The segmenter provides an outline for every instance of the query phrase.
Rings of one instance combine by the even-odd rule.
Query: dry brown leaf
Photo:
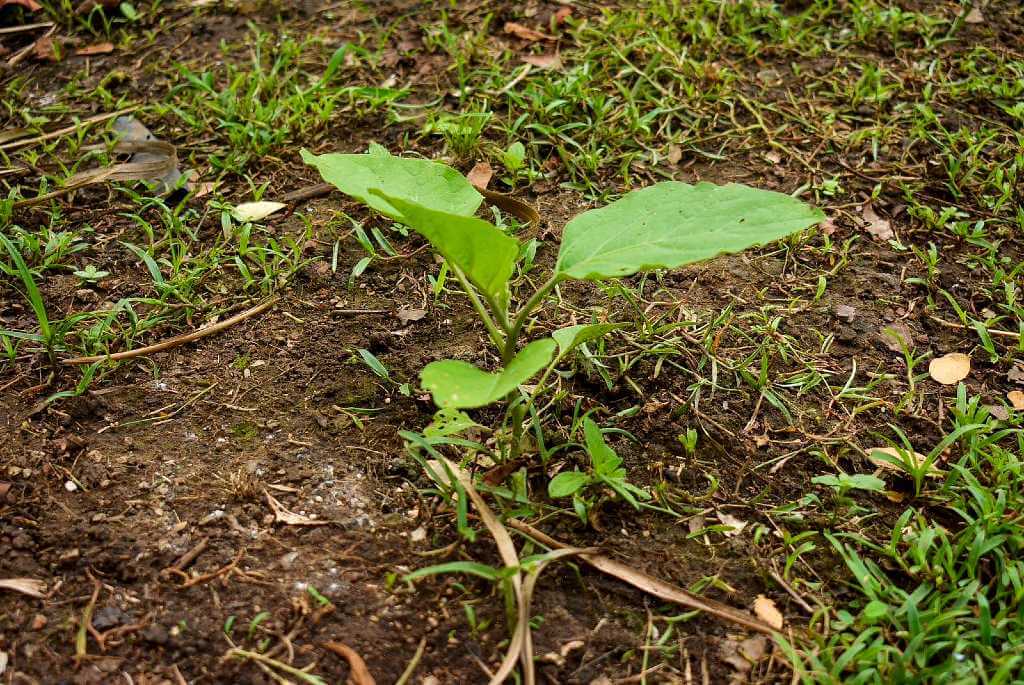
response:
[[[262,220],[286,207],[284,203],[272,201],[254,201],[256,202],[243,203],[238,205],[232,210],[232,214],[237,221],[244,222],[257,222]]]
[[[759,594],[755,599],[753,606],[754,613],[766,623],[776,629],[781,630],[784,623],[783,615],[778,609],[774,601],[764,595]]]
[[[264,493],[269,505],[273,512],[275,517],[275,521],[288,525],[311,526],[327,525],[329,521],[314,519],[292,512],[285,507],[265,490]]]
[[[108,54],[114,51],[114,45],[109,42],[103,42],[77,49],[75,54],[78,56],[86,56]]]
[[[904,347],[910,349],[914,349],[914,338],[913,333],[907,324],[900,322],[896,322],[882,329],[881,337],[883,342],[888,349],[894,352],[902,352]]]
[[[670,145],[667,154],[666,159],[670,165],[676,165],[681,161],[683,153],[681,147],[677,145]]]
[[[559,8],[553,15],[553,23],[557,26],[565,22],[565,21],[572,13],[572,7],[567,5],[566,5]]]
[[[895,234],[889,220],[881,217],[875,212],[870,204],[864,204],[862,211],[862,218],[866,223],[865,230],[879,240],[888,240],[894,238]]]
[[[543,41],[555,41],[554,37],[548,35],[515,22],[507,22],[504,26],[505,33],[512,35],[516,37],[530,42]]]
[[[1020,384],[1024,384],[1024,364],[1018,363],[1007,372],[1007,380]]]
[[[42,37],[36,41],[32,49],[32,54],[35,59],[42,61],[49,61],[56,62],[59,58],[57,49],[57,45],[54,40],[53,36],[48,34]]]
[[[724,535],[731,537],[740,534],[747,525],[747,522],[746,522],[726,513],[719,513],[718,517],[722,524],[726,526],[730,526],[734,530],[724,531]]]
[[[1017,390],[1007,392],[1007,398],[1011,405],[1016,410],[1024,410],[1024,392]]]
[[[402,309],[396,312],[396,317],[403,323],[418,321],[422,319],[426,316],[427,312],[425,309]]]
[[[12,483],[3,481],[0,481],[0,503],[5,502],[8,498],[9,492],[12,486]]]
[[[343,643],[337,642],[324,642],[323,646],[333,652],[344,658],[349,664],[350,669],[349,680],[355,685],[375,685],[375,681],[365,663],[358,653],[350,647]]]
[[[0,0],[0,8],[11,5],[21,6],[32,12],[42,9],[42,6],[34,0]]]
[[[972,24],[981,24],[985,22],[985,18],[979,8],[973,7],[964,19],[965,23]]]
[[[558,70],[562,69],[562,63],[560,55],[557,52],[552,54],[532,55],[527,55],[522,57],[522,61],[529,64],[545,70]]]
[[[950,353],[941,357],[935,358],[929,364],[929,374],[932,379],[944,385],[953,385],[965,379],[971,371],[971,359],[968,355],[961,353]]]
[[[44,582],[39,580],[28,578],[11,578],[7,579],[0,579],[0,589],[5,589],[27,595],[36,598],[41,598],[45,597],[46,586]]]
[[[490,164],[484,161],[476,164],[467,175],[467,179],[474,187],[479,189],[487,187],[493,175],[493,170]]]

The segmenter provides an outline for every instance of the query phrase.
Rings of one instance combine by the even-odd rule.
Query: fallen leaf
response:
[[[783,626],[784,621],[782,613],[778,609],[774,601],[764,595],[759,594],[755,599],[753,606],[754,613],[766,623],[776,629],[780,630]]]
[[[277,212],[286,207],[284,203],[269,201],[256,201],[258,202],[244,203],[236,206],[232,212],[235,219],[242,222],[252,222],[259,221]]]
[[[75,54],[78,56],[86,56],[108,54],[114,51],[114,44],[107,42],[95,44],[78,49]]]
[[[1004,405],[984,405],[985,409],[990,413],[990,415],[1001,421],[1005,421],[1009,419],[1010,412]]]
[[[736,637],[729,637],[721,642],[719,648],[719,653],[722,660],[732,666],[739,678],[734,678],[731,682],[743,682],[747,680],[741,675],[748,673],[754,665],[763,658],[767,650],[767,638],[762,635],[756,635],[741,641]]]
[[[505,33],[512,35],[516,37],[530,42],[543,41],[555,41],[554,37],[548,35],[515,22],[507,22],[504,26]]]
[[[834,218],[829,217],[819,224],[819,229],[823,235],[830,236],[834,234],[838,228],[838,226],[835,222]]]
[[[27,595],[36,598],[43,598],[45,595],[46,586],[44,582],[39,580],[28,578],[11,578],[7,579],[0,579],[0,589],[5,589]]]
[[[287,525],[311,526],[328,525],[328,521],[314,519],[292,512],[285,507],[265,490],[264,491],[265,496],[275,516],[275,521]]]
[[[425,309],[402,309],[396,312],[396,317],[404,323],[418,321],[424,318],[427,313]]]
[[[338,655],[341,656],[348,662],[350,670],[349,679],[354,685],[375,685],[375,681],[368,669],[365,662],[357,652],[345,644],[340,642],[324,642],[323,646]]]
[[[478,162],[467,175],[467,179],[475,188],[482,189],[486,189],[493,175],[493,170],[491,166],[488,162]]]
[[[50,61],[55,62],[59,59],[56,45],[51,35],[45,35],[37,40],[33,46],[32,53],[35,59],[42,61]]]
[[[1007,380],[1020,384],[1024,384],[1024,365],[1017,363],[1007,374]]]
[[[558,70],[562,69],[562,62],[559,53],[553,53],[553,54],[531,55],[522,56],[522,61],[529,64],[545,70]]]
[[[1011,405],[1016,410],[1024,410],[1024,392],[1017,390],[1007,392],[1007,398]]]
[[[866,224],[864,227],[871,235],[881,240],[888,240],[896,237],[890,221],[879,216],[873,209],[870,204],[864,204],[862,211],[862,217]]]
[[[985,22],[984,16],[978,7],[973,7],[964,19],[965,23],[972,24],[980,24]]]
[[[914,338],[913,333],[905,323],[900,322],[896,322],[883,329],[881,333],[881,338],[886,347],[893,352],[902,352],[904,347],[910,349],[914,349]]]
[[[836,314],[838,318],[851,323],[856,317],[856,310],[853,306],[846,304],[841,304],[836,307]]]
[[[572,7],[567,5],[561,7],[554,13],[553,18],[554,23],[556,26],[562,24],[572,13]]]
[[[905,471],[895,464],[879,456],[879,453],[892,457],[900,461],[905,461],[905,454],[907,454],[907,450],[900,451],[893,447],[886,446],[871,449],[868,453],[868,458],[876,467],[896,473],[905,473]],[[927,460],[927,456],[915,451],[910,455],[918,468]],[[933,464],[927,475],[933,477],[939,476],[943,473]]]
[[[32,12],[37,11],[42,9],[42,6],[34,0],[0,0],[0,8],[11,5],[21,6]]]
[[[945,385],[953,385],[966,378],[971,370],[971,359],[968,355],[961,353],[950,353],[934,359],[929,364],[929,374],[933,380]]]
[[[12,488],[12,483],[8,482],[4,482],[0,481],[0,503],[6,502],[11,486]]]
[[[772,163],[778,165],[781,161],[781,155],[775,151],[771,151],[765,154],[766,160]]]
[[[670,145],[668,151],[666,159],[672,165],[678,164],[682,158],[682,150],[680,146],[676,145]]]
[[[731,537],[740,534],[747,524],[748,523],[726,513],[719,513],[718,518],[722,524],[733,528],[733,530],[723,531],[726,536]]]

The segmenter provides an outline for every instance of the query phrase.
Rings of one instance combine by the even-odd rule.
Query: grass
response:
[[[548,53],[551,45],[502,43],[498,17],[431,11],[412,17],[379,18],[343,41],[325,25],[303,34],[254,25],[201,57],[158,54],[140,68],[156,95],[111,72],[97,79],[82,72],[55,86],[30,73],[1,76],[3,126],[46,131],[77,117],[139,103],[138,117],[180,148],[199,181],[220,184],[206,197],[158,198],[133,185],[118,185],[78,207],[56,201],[29,212],[1,213],[0,297],[25,308],[0,330],[0,374],[52,377],[49,393],[79,393],[103,383],[104,372],[51,373],[60,356],[127,349],[195,325],[254,297],[308,284],[306,268],[323,260],[340,292],[372,282],[376,268],[412,256],[420,244],[397,230],[331,209],[301,210],[287,226],[236,222],[228,210],[235,202],[274,198],[305,183],[296,178],[297,148],[358,150],[372,139],[464,165],[486,158],[498,170],[497,189],[532,187],[545,202],[608,201],[630,188],[666,178],[738,180],[791,193],[824,206],[836,227],[773,246],[746,263],[736,258],[679,273],[658,273],[584,292],[566,288],[557,304],[525,323],[538,331],[611,313],[636,329],[579,350],[571,377],[555,375],[551,400],[538,409],[566,442],[591,408],[616,429],[640,433],[645,416],[663,410],[684,439],[654,456],[621,439],[631,478],[647,479],[661,511],[630,515],[666,524],[705,512],[711,492],[741,508],[753,567],[781,605],[792,597],[768,572],[775,572],[812,612],[787,603],[786,618],[807,628],[806,637],[778,639],[786,661],[803,682],[1014,682],[1024,670],[1021,455],[1024,451],[1021,413],[1005,406],[1006,375],[1024,356],[1021,279],[1024,59],[986,39],[988,29],[958,21],[960,7],[934,5],[917,12],[868,0],[806,3],[795,10],[767,3],[654,2],[642,7],[575,11],[560,28],[562,69],[523,68],[522,55]],[[48,191],[78,169],[81,145],[95,141],[96,129],[3,154],[3,164],[27,173],[0,177],[3,194],[18,198]],[[136,11],[86,22],[56,2],[44,4],[50,17],[87,38],[129,46],[165,45],[175,21],[162,3],[134,3]],[[645,662],[679,663],[670,636],[687,631],[690,618],[656,605],[635,631]],[[901,435],[940,466],[942,477],[876,470],[866,456],[871,447],[903,444]],[[940,388],[925,375],[930,358],[952,350],[971,352],[976,368],[967,386]],[[428,264],[416,276],[440,306],[456,313],[453,280],[443,267]],[[555,507],[518,479],[505,508],[575,518],[571,509]],[[119,284],[92,304],[76,298],[89,265]],[[878,241],[860,228],[866,201],[893,219],[893,238]],[[906,316],[918,335],[890,354],[873,336]],[[710,520],[692,539],[725,556],[730,538]],[[416,64],[438,58],[425,77],[395,66],[391,50]],[[359,370],[372,377],[382,362],[361,347]],[[550,460],[569,467],[572,449],[547,445]],[[720,589],[737,582],[725,571],[700,583]],[[598,407],[577,403],[580,385],[603,399]],[[660,477],[674,463],[684,470],[682,483]],[[853,321],[836,321],[836,306],[853,305]],[[394,46],[412,30],[414,47]],[[551,244],[535,245],[541,264]]]

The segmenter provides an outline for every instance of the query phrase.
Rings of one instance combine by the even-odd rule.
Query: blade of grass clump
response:
[[[508,531],[478,493],[469,474],[443,457],[440,457],[441,464],[462,486],[479,513],[481,520],[494,539],[503,562],[508,569],[515,569],[510,578],[517,602],[517,624],[514,630],[507,653],[501,665],[490,680],[490,685],[498,685],[506,680],[511,673],[517,659],[521,660],[523,669],[523,678],[526,685],[535,685],[532,639],[529,626],[529,608],[525,597],[519,559],[514,544]]]
[[[5,246],[26,289],[26,296],[38,321],[41,337],[53,362],[53,336],[52,331],[43,299],[32,274],[17,248],[6,235],[0,233],[0,240]]]
[[[821,211],[787,195],[736,184],[720,186],[708,183],[693,185],[669,181],[631,192],[609,205],[580,214],[565,226],[555,271],[557,278],[599,280],[626,276],[641,271],[659,268],[674,268],[773,241],[809,227],[824,219]]]

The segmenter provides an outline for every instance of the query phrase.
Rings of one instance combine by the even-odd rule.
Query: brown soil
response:
[[[429,361],[447,356],[493,364],[472,313],[458,297],[438,306],[424,288],[433,260],[423,249],[406,259],[375,263],[353,292],[345,284],[358,252],[343,253],[336,273],[315,264],[302,271],[274,309],[216,336],[118,368],[80,397],[41,408],[42,398],[74,381],[62,371],[48,386],[46,366],[0,367],[0,479],[12,485],[0,498],[0,577],[42,578],[49,585],[45,600],[0,593],[0,650],[10,654],[9,671],[28,683],[132,682],[271,683],[251,661],[225,660],[228,621],[235,645],[255,650],[266,639],[277,658],[312,669],[330,682],[345,682],[349,667],[321,643],[342,640],[363,657],[379,683],[395,682],[423,639],[426,646],[413,683],[431,673],[443,683],[485,682],[481,664],[493,669],[502,656],[507,632],[501,597],[488,583],[448,575],[406,587],[394,577],[427,564],[459,558],[498,563],[489,538],[426,555],[457,542],[451,514],[417,490],[428,485],[415,462],[405,455],[397,431],[421,429],[433,415],[430,399],[397,391]],[[646,361],[628,372],[643,396],[622,382],[612,391],[581,371],[562,407],[568,418],[577,399],[611,413],[642,403],[642,411],[618,423],[640,442],[617,442],[637,483],[665,486],[712,522],[717,510],[772,527],[761,511],[805,494],[824,464],[805,449],[815,439],[836,447],[877,429],[875,419],[854,422],[816,401],[799,403],[792,424],[766,403],[746,430],[758,400],[754,390],[732,392],[694,410],[685,403],[692,374]],[[690,539],[687,523],[609,503],[600,512],[597,531],[563,516],[540,524],[551,534],[579,545],[593,545],[683,588],[707,576],[721,579],[706,594],[743,608],[764,593],[797,625],[806,614],[770,576],[781,560],[770,545],[753,545],[748,537]],[[535,601],[537,654],[547,655],[578,639],[583,644],[562,659],[541,660],[544,682],[577,683],[638,673],[651,599],[597,573],[560,564],[546,571]],[[830,280],[827,299],[788,314],[779,331],[817,350],[816,330],[836,334],[836,346],[815,361],[842,376],[855,358],[860,369],[887,368],[896,362],[878,332],[897,318],[909,326],[921,347],[950,352],[963,342],[958,333],[904,307],[915,296],[898,276],[905,259],[881,244],[864,242],[853,262]],[[709,315],[734,302],[754,312],[762,299],[785,301],[804,267],[775,253],[725,258],[664,276],[655,299],[668,316]],[[176,59],[217,58],[217,44],[244,37],[246,21],[310,26],[318,3],[298,3],[288,15],[224,13],[192,22],[188,12],[168,12],[175,25],[150,52],[100,58],[103,69],[132,69],[141,60],[177,45]],[[699,616],[676,627],[688,663],[715,683],[726,680],[733,669],[721,661],[719,645],[736,628]],[[675,173],[680,180],[736,180],[790,191],[800,184],[742,150],[728,162],[692,165]],[[357,151],[373,140],[397,146],[397,127],[380,131],[357,117],[307,145]],[[104,190],[79,195],[73,215],[110,239],[134,229],[109,209]],[[575,194],[555,188],[528,198],[548,216],[551,234],[585,204]],[[270,198],[319,180],[292,157],[266,167]],[[82,307],[70,278],[48,280],[46,296],[58,312]],[[7,326],[31,328],[30,312],[3,285],[0,304]],[[99,297],[112,300],[144,290],[141,274],[107,282]],[[578,307],[606,307],[608,300],[591,286],[572,286],[563,294]],[[356,348],[370,349],[388,367],[395,383],[383,382],[352,356]],[[326,524],[299,526],[275,522],[267,494],[292,511]],[[972,391],[995,397],[1006,390],[1001,375],[978,373]],[[76,635],[89,609],[103,644],[88,635],[83,655],[76,659]],[[687,457],[676,438],[691,426],[702,430],[699,450]],[[380,11],[416,23],[427,10],[407,4]],[[407,306],[428,309],[426,318],[406,325],[393,315]],[[72,66],[30,64],[26,69],[67,79]],[[345,201],[335,195],[307,204],[325,216]],[[303,224],[291,216],[269,221],[281,233],[297,233]],[[167,570],[197,545],[203,549],[183,574]],[[161,98],[162,84],[142,79],[132,91]],[[371,19],[357,14],[340,34],[373,28]],[[857,319],[845,323],[834,316],[838,304],[855,306]],[[699,504],[709,475],[721,483],[713,499]],[[905,428],[932,435],[936,425],[904,418]],[[723,339],[719,353],[731,359],[744,342]],[[483,630],[472,630],[462,603],[472,602]],[[311,246],[311,254],[330,260],[332,239]],[[553,308],[541,317],[544,326],[556,327],[564,313]],[[632,312],[619,299],[612,320],[631,320]],[[706,361],[695,346],[684,361],[695,369]],[[540,257],[550,263],[554,241],[549,239]],[[828,521],[804,521],[803,528],[821,529]],[[220,225],[212,218],[200,230],[215,233]],[[854,232],[839,225],[836,243]],[[818,572],[839,572],[834,559]],[[762,466],[783,457],[781,469]],[[878,498],[883,513],[895,506]]]

